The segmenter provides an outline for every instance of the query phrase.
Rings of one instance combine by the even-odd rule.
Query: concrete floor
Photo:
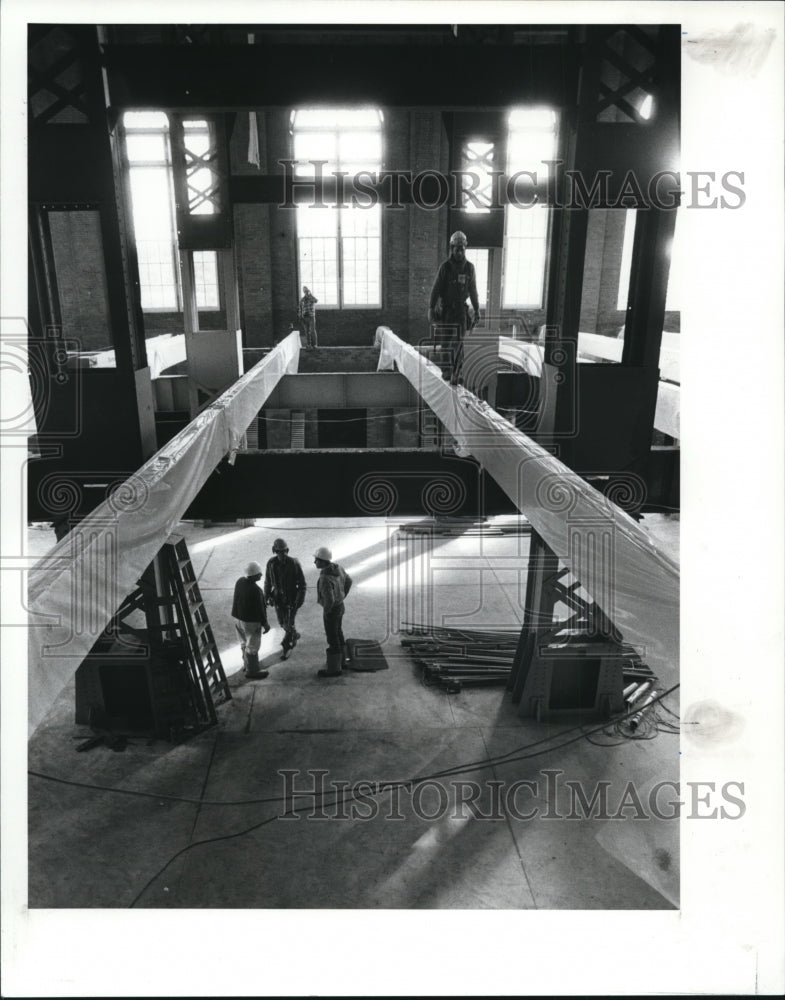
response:
[[[652,817],[643,823],[618,809],[631,781],[643,802],[655,781],[679,779],[679,737],[661,732],[655,739],[597,747],[567,724],[547,725],[520,718],[505,688],[467,688],[454,696],[425,685],[396,633],[400,621],[431,621],[448,626],[509,626],[521,622],[529,536],[507,531],[513,520],[490,519],[487,531],[425,537],[384,519],[268,520],[249,527],[182,524],[232,691],[232,700],[218,708],[219,725],[179,745],[137,737],[120,753],[102,746],[77,754],[78,740],[90,731],[74,723],[74,684],[67,687],[29,744],[29,768],[67,781],[149,793],[136,796],[29,778],[29,906],[38,907],[501,909],[671,909],[678,906],[678,822]],[[289,660],[281,663],[278,627],[265,636],[260,656],[271,671],[266,681],[245,680],[229,613],[234,582],[250,557],[264,563],[279,535],[303,564],[310,590],[297,622],[303,637]],[[379,641],[390,669],[324,681],[315,676],[325,657],[312,552],[325,543],[355,579],[345,618],[346,636]],[[324,771],[328,791],[322,816],[284,817],[285,771],[293,772],[296,789],[313,788],[312,769]],[[571,812],[567,781],[579,782],[587,797],[605,780],[612,819],[564,818]],[[433,775],[460,770],[418,787],[347,800],[345,786]],[[644,522],[672,555],[678,555],[678,519],[652,516]],[[537,756],[488,765],[483,762],[536,743]],[[43,550],[51,540],[39,527],[30,548]],[[476,795],[475,814],[458,800]],[[296,806],[313,811],[313,800],[302,798]]]

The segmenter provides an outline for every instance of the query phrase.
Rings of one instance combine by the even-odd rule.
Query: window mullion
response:
[[[338,276],[338,290],[339,308],[344,308],[344,301],[345,297],[343,284],[344,280],[343,246],[342,239],[342,209],[336,207],[337,219],[337,254]]]
[[[175,210],[172,163],[170,142],[168,131],[165,135],[165,153],[167,169],[166,173],[169,196],[169,208],[172,239],[171,249],[174,267],[176,298],[178,312],[184,312],[184,299],[182,285],[179,244],[177,234],[177,228]]]

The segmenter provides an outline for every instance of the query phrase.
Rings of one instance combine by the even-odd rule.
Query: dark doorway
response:
[[[318,409],[318,448],[367,448],[367,409]]]

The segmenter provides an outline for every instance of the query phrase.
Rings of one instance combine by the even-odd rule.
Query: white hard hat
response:
[[[457,231],[452,234],[450,241],[450,246],[460,244],[467,245],[468,241],[466,235],[461,231]]]
[[[332,554],[330,549],[323,546],[318,548],[314,554],[314,558],[329,562],[332,560]]]
[[[262,568],[258,562],[252,561],[247,564],[244,573],[246,577],[250,577],[259,574],[263,572]]]

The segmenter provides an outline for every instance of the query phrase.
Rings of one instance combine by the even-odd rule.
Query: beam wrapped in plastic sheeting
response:
[[[151,378],[156,379],[167,369],[186,360],[186,348],[185,335],[162,334],[145,340],[146,355]],[[107,368],[116,368],[116,355],[114,349],[97,352],[79,352],[76,357],[83,357],[87,359],[90,367]]]
[[[454,437],[459,454],[471,454],[497,482],[557,556],[564,563],[623,634],[625,641],[635,646],[658,677],[669,686],[677,681],[679,650],[679,570],[677,565],[655,545],[649,535],[609,497],[600,493],[477,397],[461,387],[454,388],[444,381],[440,369],[392,333],[383,337],[378,368],[384,370],[396,365]],[[619,477],[617,500],[626,501],[640,485],[635,477]]]
[[[29,730],[32,734],[122,602],[138,581],[211,473],[224,457],[240,447],[245,432],[282,375],[298,371],[300,336],[291,334],[176,435],[34,566],[28,579],[28,684]]]

